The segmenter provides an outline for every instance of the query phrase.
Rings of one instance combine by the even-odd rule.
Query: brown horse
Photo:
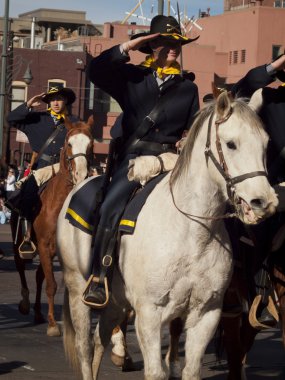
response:
[[[87,123],[83,122],[72,123],[66,120],[66,127],[68,131],[65,139],[65,143],[60,156],[60,167],[59,172],[50,179],[45,188],[40,195],[40,200],[38,210],[33,222],[33,236],[36,242],[40,260],[40,264],[36,273],[36,281],[37,285],[35,305],[34,304],[35,318],[35,323],[41,323],[45,321],[41,311],[41,291],[44,278],[46,279],[46,292],[48,300],[48,322],[47,335],[52,336],[59,336],[61,333],[54,316],[54,297],[57,289],[57,285],[54,277],[53,268],[53,259],[56,253],[56,247],[55,238],[57,218],[63,204],[68,194],[76,184],[81,182],[87,176],[88,170],[88,161],[91,157],[93,145],[93,139],[91,133],[91,127],[93,123],[93,117],[90,117]],[[25,261],[18,255],[18,249],[22,239],[18,237],[17,241],[14,245],[14,254],[16,267],[20,275],[22,290],[22,299],[19,304],[19,311],[24,314],[28,314],[30,309],[29,292],[25,275]],[[11,220],[11,225],[13,240],[15,242],[17,218],[14,211]]]

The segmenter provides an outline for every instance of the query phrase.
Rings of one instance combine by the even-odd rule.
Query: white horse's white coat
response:
[[[232,258],[230,241],[222,219],[204,219],[186,216],[182,212],[205,217],[220,216],[225,213],[227,196],[225,180],[210,160],[206,162],[204,152],[207,136],[208,116],[200,129],[189,135],[176,171],[176,177],[172,185],[175,205],[170,192],[171,172],[158,184],[147,200],[139,216],[133,235],[123,235],[120,246],[120,267],[125,283],[125,293],[136,314],[136,331],[144,361],[145,380],[161,380],[166,378],[161,362],[161,326],[179,315],[186,321],[185,365],[181,379],[197,380],[201,378],[201,362],[206,348],[215,331],[220,318],[223,296],[230,280],[232,269]],[[96,379],[99,364],[103,352],[103,348],[109,341],[112,329],[122,316],[127,303],[122,301],[122,293],[123,285],[118,274],[114,274],[113,300],[103,312],[95,336],[95,350],[93,374],[90,364],[90,347],[86,344],[90,319],[89,310],[80,300],[87,276],[90,260],[90,239],[80,231],[74,229],[64,218],[66,208],[68,204],[67,199],[59,217],[57,234],[59,251],[63,263],[64,277],[69,293],[69,302],[75,334],[75,340],[84,380]],[[220,119],[228,115],[229,109],[233,109],[232,115],[219,126],[219,134],[225,159],[229,172],[232,177],[255,171],[264,171],[264,163],[265,151],[268,138],[261,126],[259,120],[249,107],[240,102],[232,102],[226,94],[221,94],[217,101],[214,118]],[[253,215],[260,219],[273,213],[278,202],[275,193],[264,176],[256,176],[244,180],[236,185],[236,195],[242,202],[240,217],[246,222],[253,222]],[[211,135],[211,146],[215,156],[218,157],[215,145],[215,129],[213,124]],[[186,155],[192,141],[195,140],[191,156]],[[67,337],[69,332],[65,327]],[[115,311],[119,315],[116,319]]]

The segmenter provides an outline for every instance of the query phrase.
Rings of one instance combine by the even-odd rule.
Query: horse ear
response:
[[[92,127],[94,123],[94,119],[93,114],[89,116],[87,123],[91,129],[91,127]]]
[[[253,93],[253,94],[248,104],[251,109],[257,113],[258,113],[262,106],[263,102],[263,94],[262,96],[263,89],[261,88],[257,90]]]
[[[213,98],[216,99],[217,99],[220,94],[222,93],[222,89],[218,87],[213,83],[215,82],[212,82],[212,88]]]
[[[232,99],[230,94],[225,90],[224,91],[223,90],[219,96],[218,96],[216,104],[216,112],[218,116],[218,119],[222,119],[228,115],[230,111],[231,107]]]
[[[218,97],[221,93],[226,91],[226,89],[225,88],[217,87],[214,83],[213,81],[212,84],[212,88],[213,98],[215,99],[219,98]],[[227,93],[230,95],[230,92]]]

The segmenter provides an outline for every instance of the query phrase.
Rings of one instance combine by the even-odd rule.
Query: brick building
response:
[[[202,98],[211,91],[212,82],[219,86],[229,87],[243,76],[251,68],[269,62],[285,49],[285,1],[268,0],[260,1],[236,0],[224,0],[224,14],[211,16],[210,11],[199,13],[204,16],[196,21],[200,28],[189,25],[186,26],[187,35],[192,38],[201,35],[197,41],[183,47],[183,68],[194,72],[196,76],[195,81],[199,88],[200,100],[202,106]],[[59,18],[53,12],[53,22],[57,18],[56,31],[62,31],[62,39],[55,38],[48,40],[47,36],[55,36],[54,33],[47,32],[47,23],[43,20],[45,16],[41,13],[41,27],[37,26],[39,32],[45,37],[40,50],[34,49],[16,49],[22,54],[26,54],[31,62],[31,67],[34,78],[32,84],[28,86],[25,96],[29,97],[47,87],[48,81],[52,79],[59,79],[66,82],[66,86],[71,87],[76,90],[78,100],[74,105],[74,111],[85,119],[94,111],[94,120],[95,154],[101,161],[108,150],[108,144],[110,137],[110,129],[120,112],[119,106],[108,96],[88,82],[85,73],[86,64],[91,57],[99,55],[105,49],[128,40],[132,34],[148,29],[145,25],[141,26],[134,23],[124,24],[118,22],[106,23],[102,26],[94,25],[88,29],[94,32],[66,34],[67,23],[61,30]],[[139,52],[131,52],[131,61],[138,64],[144,59],[144,55]],[[68,18],[61,13],[62,22]],[[14,30],[15,35],[19,38],[18,31]],[[50,62],[39,66],[39,62]],[[84,25],[84,18],[79,21]],[[20,45],[20,40],[15,42]],[[35,12],[29,12],[30,16]]]

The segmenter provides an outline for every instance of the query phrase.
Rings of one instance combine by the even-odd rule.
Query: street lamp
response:
[[[29,63],[28,64],[27,68],[23,76],[23,78],[24,82],[28,85],[32,82],[33,78]]]

